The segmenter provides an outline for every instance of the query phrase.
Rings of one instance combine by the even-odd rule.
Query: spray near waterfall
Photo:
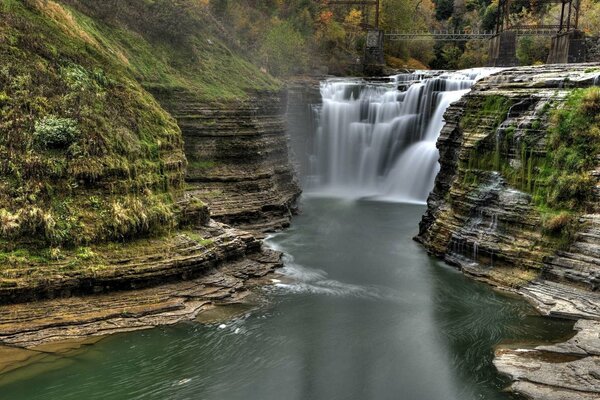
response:
[[[353,198],[369,197],[380,200],[413,203],[424,203],[433,186],[435,177],[439,171],[437,140],[444,123],[443,116],[449,105],[464,96],[476,81],[496,70],[480,68],[446,73],[422,71],[390,77],[388,82],[375,83],[362,80],[331,79],[321,83],[322,105],[317,113],[317,129],[313,154],[310,161],[311,175],[306,188],[309,194]]]

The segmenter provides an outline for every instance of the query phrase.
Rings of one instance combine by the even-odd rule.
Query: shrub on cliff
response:
[[[70,118],[59,118],[51,116],[50,117],[46,117],[35,123],[34,139],[36,144],[43,148],[65,148],[72,144],[79,135],[80,133],[76,121]]]
[[[585,209],[594,199],[594,188],[597,180],[591,176],[590,171],[596,168],[600,152],[600,89],[595,87],[585,89],[577,89],[572,91],[563,108],[554,111],[552,117],[552,126],[548,143],[546,166],[542,178],[547,182],[543,186],[547,188],[546,199],[549,205],[556,208]]]
[[[269,72],[276,76],[287,76],[304,70],[307,64],[308,57],[305,42],[301,34],[288,22],[279,21],[267,32],[260,51],[264,65],[268,68]]]
[[[591,118],[597,117],[600,112],[600,88],[596,87],[588,89],[582,97],[581,106],[581,111],[586,115]]]
[[[569,225],[573,223],[573,217],[571,213],[562,211],[564,212],[545,217],[543,221],[543,229],[546,233],[555,234],[560,234],[569,227]]]

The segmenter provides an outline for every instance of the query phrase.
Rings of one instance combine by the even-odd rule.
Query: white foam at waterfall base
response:
[[[322,82],[321,91],[323,104],[318,115],[318,129],[316,133],[314,154],[311,158],[311,176],[305,192],[310,195],[339,197],[352,199],[368,197],[379,200],[413,203],[424,203],[433,186],[435,177],[439,171],[439,156],[436,143],[444,123],[443,116],[449,105],[464,96],[476,81],[498,70],[482,68],[451,72],[422,71],[390,77],[388,83],[371,83],[355,79],[333,79]],[[399,90],[399,86],[408,87],[405,91]]]

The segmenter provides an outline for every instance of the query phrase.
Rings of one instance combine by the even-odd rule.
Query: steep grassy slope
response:
[[[249,92],[280,88],[280,83],[261,71],[255,66],[232,52],[225,43],[227,34],[209,12],[208,6],[199,1],[181,0],[175,1],[159,0],[155,1],[141,0],[118,1],[74,0],[65,0],[61,2],[69,5],[73,16],[98,46],[115,55],[131,70],[136,78],[146,87],[157,91],[184,90],[194,92],[199,100],[217,102],[247,98]]]
[[[54,2],[2,0],[0,10],[0,56],[2,60],[0,71],[0,103],[2,110],[0,129],[1,188],[0,193],[0,234],[6,245],[18,243],[61,245],[120,239],[176,225],[173,203],[181,190],[185,165],[180,131],[175,122],[136,81],[125,64],[117,57],[110,57],[66,9]]]
[[[54,278],[53,291],[71,276],[84,280],[104,270],[123,274],[116,258],[141,254],[166,267],[177,263],[172,257],[193,256],[210,259],[213,264],[227,254],[210,237],[210,229],[199,236],[188,229],[207,222],[207,211],[202,202],[186,194],[184,180],[187,163],[183,148],[183,137],[175,119],[150,94],[189,91],[199,101],[216,105],[238,99],[249,99],[253,91],[279,89],[279,83],[229,50],[223,43],[218,26],[198,1],[0,0],[0,288],[32,288]],[[151,237],[161,255],[155,258],[138,238]],[[246,244],[232,235],[236,256],[244,255]],[[126,267],[128,276],[144,263],[134,263]]]

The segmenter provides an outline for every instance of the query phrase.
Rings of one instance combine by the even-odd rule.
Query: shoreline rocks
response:
[[[148,288],[79,297],[72,297],[0,306],[0,345],[24,348],[35,348],[49,343],[151,328],[160,325],[169,325],[196,318],[199,313],[215,306],[242,302],[250,294],[253,287],[267,283],[266,277],[282,266],[281,253],[265,249],[247,255],[239,260],[228,262],[218,268],[211,269],[202,276],[194,279],[170,283]]]

